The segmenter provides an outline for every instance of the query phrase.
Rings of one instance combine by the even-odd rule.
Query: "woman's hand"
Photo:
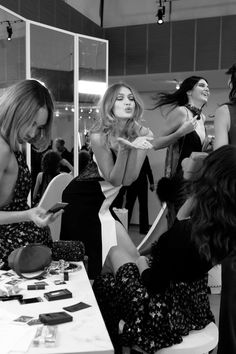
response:
[[[194,116],[194,117],[190,119],[185,121],[180,127],[178,130],[179,130],[180,136],[183,136],[190,133],[196,129],[197,125],[197,116]]]
[[[38,227],[44,227],[53,222],[57,219],[57,217],[63,213],[63,210],[61,210],[55,213],[50,213],[46,212],[43,208],[37,207],[33,208],[28,210],[29,215],[29,219],[35,223]]]
[[[131,148],[147,150],[145,149],[152,149],[153,147],[153,146],[149,141],[149,140],[153,140],[153,137],[147,136],[139,136],[141,137],[137,137],[134,141],[130,142],[130,141],[120,137],[116,139],[120,142],[124,145],[125,145]]]
[[[139,256],[136,261],[136,264],[139,270],[140,274],[146,269],[150,267],[149,266],[148,262],[147,257],[143,256]]]

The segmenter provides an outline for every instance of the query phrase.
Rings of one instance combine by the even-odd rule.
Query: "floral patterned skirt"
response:
[[[182,337],[188,334],[192,330],[197,330],[201,329],[214,320],[210,307],[207,290],[207,278],[192,282],[172,282],[168,288],[162,293],[150,294],[142,283],[137,266],[133,263],[127,263],[119,268],[115,277],[109,273],[100,276],[95,279],[93,286],[96,297],[114,346],[118,353],[120,345],[130,346],[137,345],[143,350],[151,354],[162,348],[171,346],[182,341]],[[122,319],[125,323],[122,334],[119,334],[119,322]]]

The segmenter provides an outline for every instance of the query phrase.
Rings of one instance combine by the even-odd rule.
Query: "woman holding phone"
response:
[[[50,222],[54,221],[61,212],[55,214],[49,213],[38,207],[30,209],[27,203],[27,199],[31,184],[31,178],[23,150],[23,144],[27,143],[32,144],[40,151],[45,150],[50,143],[51,135],[51,127],[53,116],[53,104],[51,96],[47,88],[36,80],[23,80],[8,88],[0,97],[0,207],[0,258],[5,265],[8,257],[12,250],[26,244],[36,242],[51,246],[52,242],[49,228],[47,226]]]

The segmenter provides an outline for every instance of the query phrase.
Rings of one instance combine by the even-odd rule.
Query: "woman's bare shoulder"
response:
[[[7,157],[7,156],[9,157],[12,153],[12,152],[9,145],[6,142],[1,136],[0,138],[0,156],[3,157],[3,156]]]

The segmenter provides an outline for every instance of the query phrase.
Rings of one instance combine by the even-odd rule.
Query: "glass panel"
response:
[[[0,93],[5,88],[21,80],[26,78],[26,69],[25,46],[25,22],[17,17],[7,12],[0,8],[0,50]]]
[[[31,65],[31,77],[42,81],[49,89],[53,96],[55,104],[55,109],[52,132],[52,147],[55,148],[55,143],[53,144],[56,138],[62,138],[65,143],[65,147],[69,152],[68,159],[72,157],[71,164],[73,164],[74,138],[74,68],[74,36],[65,33],[35,25],[30,25]],[[41,171],[41,160],[42,154],[37,152],[32,147],[31,154],[31,162],[33,185],[39,171]],[[65,167],[61,167],[61,171],[65,171]],[[67,168],[66,172],[71,172]],[[64,158],[64,152],[61,157]]]
[[[106,78],[106,42],[99,41],[95,39],[91,39],[83,37],[79,37],[79,112],[79,138],[80,149],[87,141],[87,133],[93,124],[98,115],[98,103],[105,90],[107,85]]]

